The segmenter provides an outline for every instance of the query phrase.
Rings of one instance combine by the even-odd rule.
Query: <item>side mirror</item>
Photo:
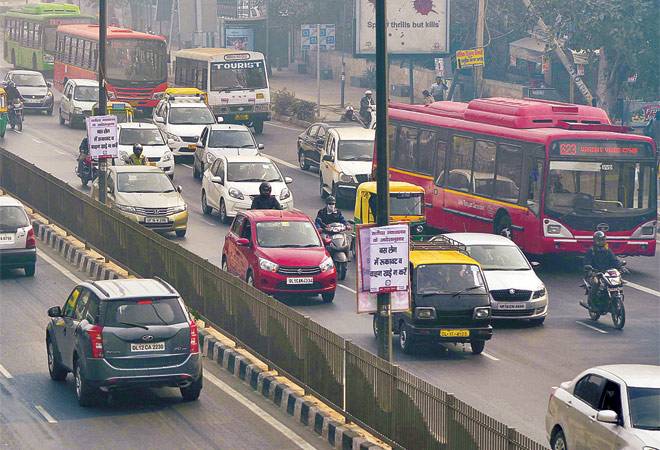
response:
[[[539,267],[540,267],[541,263],[537,261],[531,261],[530,263],[533,268],[535,269]]]
[[[293,182],[293,178],[286,176],[285,175],[284,180],[286,184],[291,184]]]
[[[324,244],[326,245],[330,245],[332,242],[331,238],[330,238],[326,236],[324,237],[323,238]]]
[[[585,271],[593,271],[593,267],[590,265],[585,265],[584,268]]]
[[[620,264],[622,267],[627,265],[627,261],[623,260],[620,260]]]
[[[52,88],[52,82],[48,81],[46,83],[49,88]]]
[[[211,178],[211,182],[219,184],[223,184],[223,178],[220,176],[214,176]]]
[[[111,187],[107,187],[107,193],[109,194],[113,194],[113,191]]]
[[[355,225],[355,221],[351,219],[350,219],[346,221],[348,222],[348,223],[352,225]]]
[[[248,246],[250,242],[248,239],[244,238],[238,238],[236,242],[238,246]]]
[[[61,308],[60,306],[56,306],[49,308],[47,311],[48,316],[53,318],[62,317],[62,313]]]
[[[317,144],[322,145],[320,144],[324,144],[325,140],[325,138],[317,138]]]
[[[257,147],[259,150],[263,150],[265,148],[264,144],[260,143],[257,146]]]
[[[179,193],[183,192],[181,191],[183,190],[181,185],[177,185],[176,188],[177,192]]]
[[[329,162],[333,162],[334,160],[333,156],[327,154],[322,157],[323,162],[324,161]]]
[[[619,423],[618,419],[618,415],[615,411],[609,410],[602,410],[598,412],[596,417],[597,421],[606,423],[617,424]]]
[[[154,122],[164,124],[165,122],[164,118],[160,116],[154,116]]]

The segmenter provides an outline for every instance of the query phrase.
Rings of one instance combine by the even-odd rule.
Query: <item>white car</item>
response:
[[[131,122],[118,124],[118,154],[119,152],[118,164],[124,164],[123,160],[132,154],[134,144],[141,144],[143,148],[143,154],[149,163],[160,168],[172,179],[174,178],[174,170],[175,164],[173,155],[166,142],[161,132],[155,125],[147,123]]]
[[[571,381],[561,383],[559,387],[552,388],[545,420],[547,436],[553,450],[585,450],[589,449],[608,450],[660,450],[660,365],[621,364],[594,367],[583,372]]]
[[[230,219],[236,215],[238,211],[250,209],[253,198],[259,194],[259,185],[265,181],[271,183],[272,193],[284,209],[293,210],[293,195],[287,185],[294,181],[289,177],[284,177],[277,166],[268,158],[263,156],[235,156],[219,156],[204,173],[202,181],[201,205],[204,214],[211,214],[214,209],[218,211],[222,222],[229,223]]]
[[[233,124],[213,124],[206,127],[201,135],[194,155],[193,168],[193,178],[201,178],[206,168],[210,166],[216,158],[220,156],[239,155],[258,155],[264,147],[263,144],[258,144],[249,128],[245,125]]]
[[[374,148],[375,130],[361,127],[346,127],[344,128],[332,128],[328,130],[324,146],[321,153],[320,172],[320,194],[323,198],[330,194],[336,197],[337,201],[348,200],[354,200],[358,185],[363,182],[368,181],[372,168],[372,163]]]
[[[485,275],[492,299],[492,319],[515,319],[528,320],[539,325],[543,323],[548,313],[548,293],[544,284],[535,273],[534,267],[538,263],[530,263],[517,245],[511,240],[503,236],[485,233],[449,233],[444,235],[465,245],[470,256],[479,262]]]
[[[211,111],[202,99],[190,97],[180,97],[171,100],[167,99],[161,100],[153,112],[153,122],[166,136],[168,145],[175,156],[193,155],[196,149],[199,138],[206,126],[217,122]]]
[[[98,102],[99,94],[98,82],[96,80],[84,79],[69,79],[65,84],[59,108],[59,121],[62,126],[67,122],[71,128],[77,123],[84,125],[85,117],[91,116],[93,106]]]
[[[37,253],[35,236],[33,228],[23,206],[18,200],[3,194],[0,198],[0,270],[23,268],[26,276],[32,277],[35,273]]]

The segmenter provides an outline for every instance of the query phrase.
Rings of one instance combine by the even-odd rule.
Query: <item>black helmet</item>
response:
[[[326,205],[330,205],[331,204],[336,205],[336,198],[333,196],[331,195],[326,198]]]
[[[593,235],[593,241],[595,246],[601,247],[605,247],[606,243],[606,234],[602,231],[596,231]]]
[[[271,187],[270,183],[266,182],[262,182],[259,187],[259,193],[264,196],[266,195],[270,195],[272,191],[272,187]]]
[[[133,145],[133,152],[136,156],[140,156],[142,154],[143,150],[143,148],[141,144],[137,143]]]

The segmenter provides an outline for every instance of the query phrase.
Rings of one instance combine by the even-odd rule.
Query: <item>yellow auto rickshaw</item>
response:
[[[416,240],[421,240],[425,230],[425,222],[424,201],[425,191],[422,187],[406,182],[389,181],[390,195],[390,221],[394,223],[409,222],[411,227],[411,237]],[[375,223],[377,207],[377,185],[375,181],[361,183],[358,187],[354,212],[354,220],[356,224],[366,224]]]
[[[172,87],[165,90],[163,94],[165,98],[173,100],[177,98],[186,97],[201,98],[208,106],[208,94],[200,89],[192,87]]]
[[[134,112],[134,108],[130,104],[126,102],[114,101],[109,101],[107,104],[107,115],[116,115],[118,123],[122,123],[133,122]],[[92,111],[92,115],[97,115],[98,111],[98,103],[93,106]]]
[[[4,138],[5,133],[8,122],[8,109],[7,96],[6,92],[4,88],[0,87],[0,138]]]

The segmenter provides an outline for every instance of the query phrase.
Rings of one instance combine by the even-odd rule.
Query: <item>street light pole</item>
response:
[[[317,120],[320,120],[321,114],[321,97],[320,76],[320,50],[321,52],[320,41],[321,38],[320,33],[320,21],[317,25],[317,52],[316,71],[317,93]]]
[[[385,226],[389,224],[389,191],[388,170],[389,166],[388,137],[388,80],[386,12],[386,0],[376,0],[375,8],[376,14],[376,87],[377,98],[376,119],[376,158],[377,166],[376,170],[377,192],[377,216],[376,220],[378,226]],[[392,362],[390,293],[377,294],[378,356]]]
[[[98,74],[99,94],[97,115],[103,116],[107,114],[107,98],[105,85],[106,63],[107,20],[107,9],[106,0],[99,0],[99,32],[98,55]],[[105,205],[107,189],[106,182],[107,158],[99,158],[99,201]]]
[[[476,48],[483,48],[484,44],[485,16],[485,12],[486,0],[478,0],[478,14],[476,36]],[[483,66],[474,67],[475,87],[475,97],[480,98],[483,91]]]

